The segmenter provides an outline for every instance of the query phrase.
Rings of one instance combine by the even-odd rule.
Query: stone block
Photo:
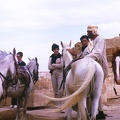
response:
[[[7,107],[4,107],[0,109],[0,120],[15,120],[16,114],[16,109],[12,109]],[[20,109],[20,115],[19,115],[20,117],[22,113],[22,109]]]
[[[2,100],[1,103],[0,107],[1,106],[10,106],[11,104],[11,99],[12,98],[8,97],[7,98]]]
[[[50,76],[49,72],[41,72],[39,76],[40,76],[38,81],[37,82],[34,86],[34,88],[32,92],[28,103],[28,107],[35,107],[42,106],[46,106],[46,104],[47,104],[51,101],[47,99],[42,97],[41,95],[40,97],[40,93],[42,93],[52,97],[54,96],[53,91],[51,80],[51,76]]]

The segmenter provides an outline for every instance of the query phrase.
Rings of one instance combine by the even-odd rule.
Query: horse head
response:
[[[114,75],[114,79],[116,83],[116,84],[120,85],[120,60],[119,62],[120,56],[120,50],[118,49],[114,54],[113,52],[112,63],[112,68]]]
[[[14,79],[16,76],[16,64],[15,55],[11,53],[8,53],[4,51],[0,51],[0,67],[1,65],[0,70],[1,74],[5,77],[3,78],[7,77],[8,74],[9,76],[10,77],[12,78],[10,79]]]
[[[28,62],[27,67],[31,76],[32,76],[33,81],[35,84],[38,80],[39,76],[39,71],[38,73],[39,66],[37,58],[35,56],[35,59],[29,59],[29,64]]]
[[[69,44],[70,45],[64,44],[63,43],[61,40],[62,51],[63,59],[65,63],[65,66],[67,66],[73,59],[72,55],[69,53],[69,51],[71,48],[71,40]]]
[[[71,49],[71,41],[70,41],[69,45],[65,44],[64,45],[62,41],[61,40],[61,45],[63,49],[64,50]]]

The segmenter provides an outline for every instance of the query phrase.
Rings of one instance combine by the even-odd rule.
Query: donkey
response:
[[[0,60],[0,66],[1,66],[0,68],[6,68],[8,69],[3,69],[3,72],[1,69],[0,73],[1,72],[3,77],[0,78],[2,78],[0,82],[1,82],[0,86],[1,90],[1,96],[4,95],[4,97],[17,97],[17,107],[16,120],[18,120],[20,107],[20,102],[24,97],[24,105],[23,109],[22,120],[24,119],[24,116],[26,112],[27,103],[34,85],[34,81],[35,83],[38,79],[38,67],[39,65],[37,61],[37,58],[33,59],[30,59],[29,63],[26,66],[26,70],[28,75],[27,79],[25,76],[25,80],[26,82],[28,78],[29,80],[29,85],[26,86],[26,83],[25,85],[21,85],[20,79],[19,75],[23,73],[18,73],[18,67],[16,63],[15,56],[15,52],[16,54],[15,49],[12,56],[12,54],[8,55],[5,56],[6,53],[2,52],[4,54],[0,56],[4,56],[6,57],[2,60]],[[11,61],[13,62],[8,62]],[[2,62],[3,61],[5,62]]]

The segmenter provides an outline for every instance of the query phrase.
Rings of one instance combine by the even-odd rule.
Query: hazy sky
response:
[[[73,47],[75,43],[79,41],[80,36],[81,36],[86,33],[86,29],[88,25],[97,25],[99,28],[99,32],[102,37],[107,38],[118,36],[120,32],[120,1],[118,0],[63,0],[0,0],[0,50],[13,51],[11,50],[15,47],[17,51],[22,51],[24,54],[23,60],[27,63],[28,61],[28,57],[31,58],[37,57],[39,62],[39,71],[48,71],[48,68],[47,68],[49,56],[52,54],[51,49],[51,44],[56,43],[60,45],[60,40],[68,44],[71,39],[72,41],[72,45]]]

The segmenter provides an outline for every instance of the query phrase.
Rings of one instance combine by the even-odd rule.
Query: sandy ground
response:
[[[109,106],[104,106],[105,113],[108,115],[107,118],[107,120],[120,120],[120,98],[116,99],[114,99],[108,100],[108,102]]]
[[[52,109],[51,108],[41,107],[39,109],[35,110],[27,110],[26,119],[27,120],[66,120],[66,114],[64,113],[51,113],[47,111]],[[120,120],[120,98],[116,99],[114,99],[108,100],[108,106],[104,106],[104,111],[106,115],[107,115],[106,120]],[[0,120],[13,120],[15,119],[16,109],[12,109],[8,107],[2,107],[4,108],[0,108]],[[76,117],[76,112],[74,111],[72,112],[73,118],[72,120],[77,120]],[[22,109],[21,110],[22,112]]]
[[[66,115],[64,114],[66,113],[50,113],[46,111],[49,109],[44,108],[44,109],[28,111],[27,114],[27,119],[29,120],[31,117],[31,120],[33,119],[33,120],[37,119],[38,120],[65,120]],[[104,111],[107,116],[106,115],[106,120],[120,120],[120,98],[116,99],[114,99],[108,100],[108,106],[104,106]],[[76,112],[73,111],[72,116],[73,114],[73,119],[71,120],[77,120],[76,117]],[[38,117],[35,117],[36,116]]]

